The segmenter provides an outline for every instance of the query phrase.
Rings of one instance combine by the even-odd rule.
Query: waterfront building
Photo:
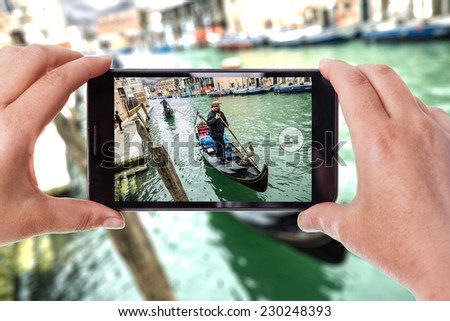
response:
[[[179,46],[205,45],[214,40],[213,38],[218,34],[223,35],[225,31],[226,21],[223,0],[204,0],[192,1],[186,0],[172,6],[167,6],[159,9],[160,15],[159,17],[161,26],[159,30],[164,31],[166,43],[170,45]]]
[[[110,12],[107,12],[98,16],[95,22],[96,33],[99,41],[104,44],[109,49],[120,49],[128,47],[134,47],[140,39],[142,33],[140,19],[140,13],[138,9],[134,7],[123,10]]]
[[[138,110],[141,105],[145,106],[148,104],[146,91],[143,83],[141,79],[137,78],[128,78],[122,77],[120,78],[115,78],[114,85],[114,91],[115,111],[118,111],[122,121],[135,114]]]
[[[25,45],[29,43],[58,44],[70,47],[66,34],[66,25],[65,18],[62,7],[58,0],[42,0],[38,1],[26,0],[4,0],[0,2],[0,9],[2,12],[0,15],[0,28],[2,32],[10,37],[10,41],[12,45]],[[8,37],[1,37],[6,39]]]
[[[364,16],[367,16],[367,20],[375,23],[382,22],[404,22],[414,20],[422,21],[435,18],[436,19],[444,17],[449,17],[450,13],[450,0],[389,0],[373,0],[369,1],[362,1],[363,7],[367,11]]]
[[[339,27],[354,26],[360,22],[360,0],[335,0],[309,1],[279,0],[275,7],[272,0],[247,1],[241,0],[224,0],[224,5],[228,29],[228,33],[237,35],[242,33],[246,34],[263,35],[272,30],[277,31],[300,29],[314,25],[319,25],[323,27],[328,27],[335,26]]]
[[[156,83],[156,92],[158,96],[167,96],[172,95],[176,92],[177,86],[178,80],[177,82],[175,78],[171,78],[163,80],[162,80]]]

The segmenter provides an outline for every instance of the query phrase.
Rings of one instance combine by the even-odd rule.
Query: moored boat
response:
[[[300,29],[285,31],[277,32],[271,32],[267,35],[268,43],[275,47],[293,47],[301,45],[304,41],[304,31]]]
[[[216,47],[221,50],[223,51],[230,50],[228,51],[234,50],[249,49],[253,47],[253,43],[248,38],[244,38],[236,36],[225,36],[216,43]]]
[[[215,91],[211,91],[206,94],[210,97],[219,97],[226,96],[226,92],[223,90],[213,90]]]
[[[450,37],[450,22],[446,21],[442,22],[436,21],[437,22],[421,23],[398,24],[394,23],[383,23],[373,26],[367,26],[362,29],[361,38],[367,42],[383,42],[406,41],[411,41],[426,40],[448,38]]]
[[[356,27],[340,28],[324,28],[320,25],[316,25],[305,28],[304,33],[304,44],[311,45],[316,45],[321,44],[343,42],[355,38],[358,31]]]
[[[339,264],[343,262],[347,256],[347,252],[344,246],[323,233],[315,232],[304,232],[299,229],[297,224],[298,216],[298,212],[277,212],[273,211],[267,212],[254,212],[237,211],[229,213],[238,221],[250,226],[289,246],[324,262],[335,264]]]
[[[299,93],[308,92],[312,90],[312,85],[298,84],[294,84],[296,85],[280,86],[274,87],[274,93],[280,93],[278,94],[285,93]]]
[[[268,168],[265,163],[261,171],[254,162],[246,158],[242,152],[233,144],[230,142],[225,143],[225,161],[220,160],[216,155],[215,141],[208,135],[208,128],[206,122],[199,112],[197,112],[194,129],[196,137],[199,143],[200,151],[205,161],[218,171],[231,179],[256,191],[263,192],[267,190],[268,182]]]
[[[235,95],[248,95],[248,89],[246,88],[243,88],[239,89],[235,89],[231,90],[234,96]]]
[[[269,87],[251,87],[249,88],[248,89],[248,95],[265,94],[269,92],[271,88]]]

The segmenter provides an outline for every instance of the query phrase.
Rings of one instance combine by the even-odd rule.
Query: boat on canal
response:
[[[304,232],[298,228],[297,223],[299,212],[277,212],[273,211],[267,212],[258,212],[234,211],[229,214],[235,219],[241,223],[249,226],[293,248],[309,255],[321,261],[333,264],[338,264],[343,262],[346,258],[347,252],[344,246],[330,237],[320,232]]]
[[[280,93],[278,94],[287,93],[299,93],[308,92],[312,90],[312,85],[300,84],[291,84],[293,85],[282,86],[278,86],[274,87],[274,93]]]
[[[220,160],[216,155],[216,149],[214,140],[208,135],[208,128],[205,120],[201,114],[197,112],[194,125],[195,134],[200,147],[200,151],[205,161],[211,165],[215,169],[229,178],[258,192],[263,192],[267,190],[268,182],[268,168],[265,163],[261,171],[258,167],[252,160],[247,158],[233,143],[229,142],[225,143],[225,161]]]
[[[225,36],[216,43],[216,48],[223,51],[228,51],[237,50],[248,49],[253,48],[254,45],[250,39],[245,37],[233,36]]]
[[[426,40],[448,38],[450,37],[450,21],[421,23],[408,23],[402,24],[385,22],[387,23],[382,23],[372,26],[367,26],[362,29],[361,38],[367,42],[384,42],[407,41],[411,41]]]
[[[316,26],[311,26],[304,29],[304,34],[303,43],[307,45],[314,45],[335,43],[347,41],[356,37],[357,31],[358,31],[356,27],[340,28],[333,27],[325,28],[319,25],[314,25]]]
[[[210,91],[206,94],[210,97],[220,97],[225,96],[227,95],[225,91],[223,90],[212,90],[214,91]]]
[[[164,108],[163,110],[163,114],[165,118],[170,118],[174,117],[174,112],[173,108],[169,107],[171,108]]]
[[[267,35],[268,42],[271,46],[276,47],[296,47],[304,43],[304,31],[300,29],[293,30],[277,32],[269,32]]]
[[[242,88],[238,89],[232,89],[231,91],[235,96],[242,95],[248,95],[248,89],[246,88]]]
[[[271,89],[271,87],[262,87],[258,86],[260,87],[249,87],[248,90],[248,95],[264,94],[268,93]]]

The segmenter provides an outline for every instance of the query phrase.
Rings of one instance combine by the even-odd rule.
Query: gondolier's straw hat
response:
[[[213,107],[217,105],[218,105],[222,104],[218,101],[213,101],[211,105],[211,107]]]

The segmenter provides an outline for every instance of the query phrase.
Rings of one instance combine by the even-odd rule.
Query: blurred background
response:
[[[0,45],[55,44],[80,51],[87,55],[109,54],[114,57],[114,66],[121,68],[296,67],[317,68],[321,58],[343,59],[352,63],[381,63],[390,65],[400,74],[415,94],[429,105],[442,107],[450,114],[450,76],[448,72],[450,51],[450,0],[326,0],[322,1],[216,0],[185,1],[181,0],[132,1],[104,0],[0,0]],[[296,213],[213,213],[199,212],[150,212],[137,214],[153,247],[173,295],[177,300],[409,300],[414,299],[407,290],[363,260],[349,253],[339,244],[320,234],[302,234],[296,227]],[[0,300],[134,300],[147,299],[125,256],[121,255],[108,232],[97,230],[92,232],[38,237],[0,248]],[[77,165],[57,129],[57,124],[50,124],[36,146],[35,165],[40,188],[53,195],[86,198],[85,174]],[[348,130],[341,116],[339,139],[345,143],[339,152],[345,164],[339,167],[339,202],[350,202],[355,194],[356,182],[355,168]],[[81,135],[85,135],[85,87],[70,98],[64,113]]]

